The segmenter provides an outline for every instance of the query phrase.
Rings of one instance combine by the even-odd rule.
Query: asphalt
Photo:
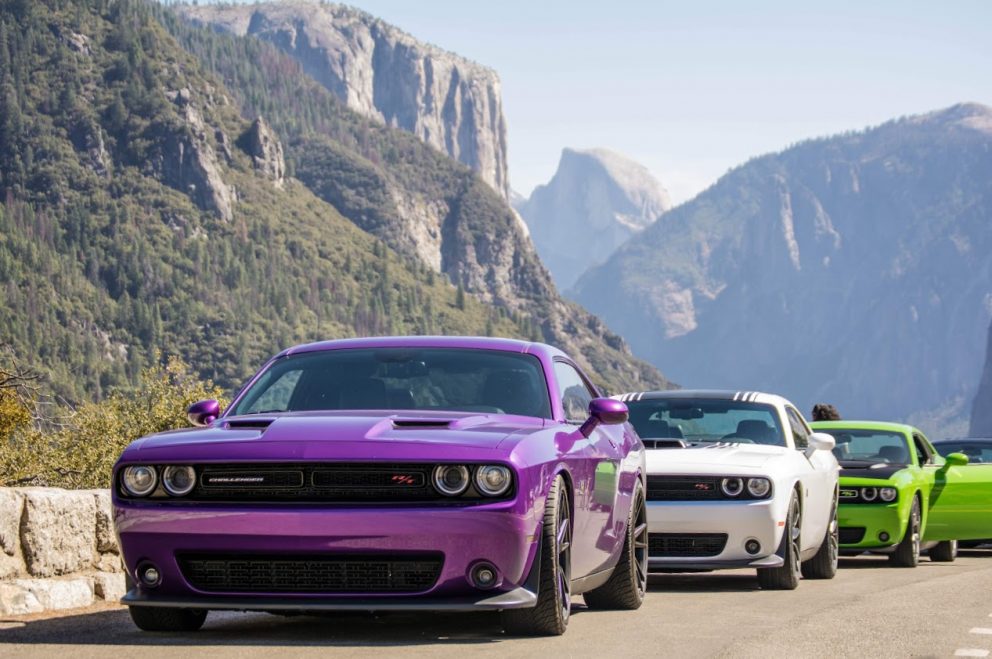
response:
[[[578,603],[565,636],[554,638],[512,638],[502,635],[497,616],[490,614],[345,614],[322,617],[281,617],[263,614],[211,613],[202,631],[188,634],[148,634],[135,630],[124,608],[112,605],[55,615],[7,618],[0,621],[0,657],[140,657],[149,652],[156,658],[231,657],[316,657],[401,655],[405,657],[433,656],[532,657],[930,657],[985,656],[992,648],[992,550],[969,550],[953,563],[933,563],[924,559],[917,569],[889,568],[884,558],[843,559],[838,577],[830,581],[803,581],[795,592],[759,591],[752,571],[732,571],[695,575],[653,575],[644,605],[638,612],[591,612]]]

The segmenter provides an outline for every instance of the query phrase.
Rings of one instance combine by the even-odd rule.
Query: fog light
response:
[[[748,539],[745,544],[745,549],[748,554],[755,555],[761,551],[761,547],[760,542],[754,539]]]
[[[890,536],[887,532],[883,531],[878,533],[878,538],[881,542],[885,542],[889,541],[890,537]]]
[[[471,579],[475,587],[483,590],[492,588],[496,586],[498,582],[498,573],[495,567],[488,563],[481,563],[472,568],[471,574]]]
[[[143,565],[138,568],[138,579],[143,585],[151,587],[157,586],[161,580],[161,575],[157,568],[153,565]]]

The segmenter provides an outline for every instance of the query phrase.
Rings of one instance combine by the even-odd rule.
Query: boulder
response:
[[[70,491],[47,488],[26,488],[22,491],[25,502],[21,526],[21,542],[28,571],[32,576],[47,577],[71,573],[91,568],[96,558],[96,502],[92,493],[83,491]]]
[[[98,572],[92,578],[96,596],[106,601],[117,601],[126,594],[127,590],[124,573],[114,573]]]
[[[0,548],[7,556],[14,556],[19,548],[20,541],[19,537],[21,518],[23,507],[23,496],[13,489],[0,489]]]
[[[96,507],[96,549],[101,553],[120,553],[113,527],[111,497],[108,490],[92,490]]]
[[[4,616],[17,615],[22,615],[41,612],[44,608],[35,595],[28,589],[16,584],[0,582],[0,615]]]
[[[56,610],[78,608],[90,606],[93,602],[93,581],[89,578],[75,578],[71,579],[26,579],[12,581],[12,585],[19,587],[28,592],[25,596],[25,602],[30,603],[30,596],[34,597],[44,610]]]
[[[259,174],[272,181],[277,188],[282,188],[285,172],[285,164],[282,146],[274,132],[260,116],[252,124],[241,140],[244,150],[251,156],[254,168]]]

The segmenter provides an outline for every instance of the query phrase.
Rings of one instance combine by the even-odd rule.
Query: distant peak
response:
[[[656,200],[659,206],[666,210],[671,207],[668,192],[647,167],[624,155],[605,148],[574,149],[567,147],[563,149],[558,169],[559,173],[570,168],[574,164],[585,162],[598,166],[606,176],[629,194],[640,196],[648,196]]]
[[[913,117],[908,120],[914,123],[929,124],[939,126],[959,125],[986,133],[992,134],[992,107],[974,102],[964,102],[939,110]]]

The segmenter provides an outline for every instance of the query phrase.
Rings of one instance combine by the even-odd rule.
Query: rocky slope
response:
[[[973,437],[992,437],[992,326],[990,324],[985,363],[977,394],[974,399],[971,414],[969,435]]]
[[[887,123],[863,132],[811,141],[739,166],[698,197],[666,214],[664,223],[653,225],[622,247],[606,264],[587,273],[577,285],[578,299],[631,341],[632,346],[685,385],[775,390],[791,397],[806,409],[816,401],[835,402],[846,417],[900,418],[937,413],[973,396],[992,308],[992,177],[992,108],[970,104]]]
[[[556,173],[548,184],[537,187],[528,199],[515,205],[527,224],[534,243],[543,261],[552,274],[558,287],[565,290],[571,287],[585,270],[604,261],[612,252],[633,235],[640,232],[672,206],[667,192],[645,167],[618,154],[604,149],[580,150],[564,149]]]
[[[300,62],[304,70],[353,110],[385,124],[411,132],[430,145],[470,167],[502,196],[508,198],[505,121],[502,113],[500,80],[494,71],[446,51],[421,42],[402,31],[364,12],[342,5],[294,1],[264,4],[179,6],[179,10],[190,20],[242,36],[252,36],[271,42]]]

